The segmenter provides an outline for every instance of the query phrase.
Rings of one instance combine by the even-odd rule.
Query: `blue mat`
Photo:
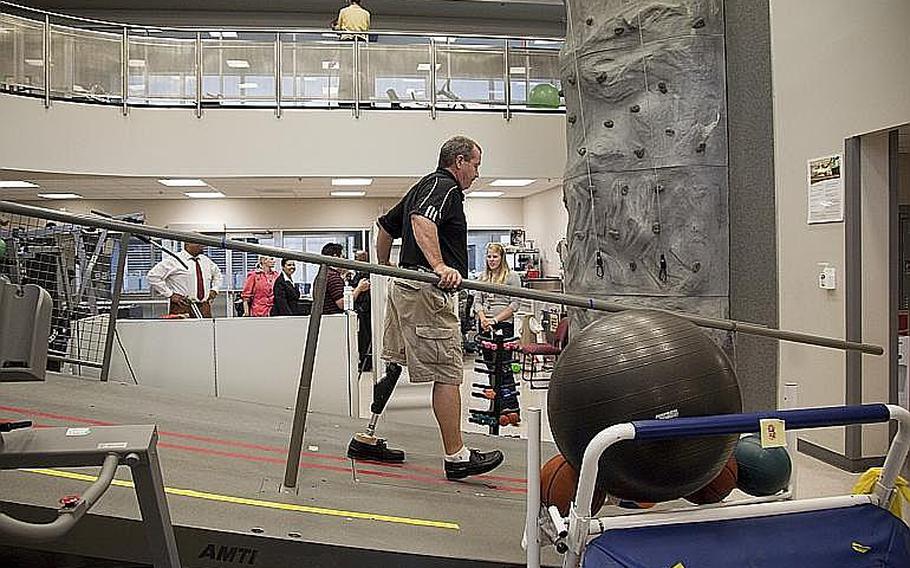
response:
[[[862,505],[847,508],[732,520],[612,530],[596,538],[586,550],[583,568],[787,568],[910,568],[910,529],[889,512],[873,505]]]

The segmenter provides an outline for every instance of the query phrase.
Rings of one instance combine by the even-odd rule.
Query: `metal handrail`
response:
[[[225,235],[218,237],[185,231],[180,231],[93,216],[81,215],[0,200],[0,212],[15,214],[97,228],[142,235],[150,237],[196,243],[212,247],[243,251],[275,257],[281,257],[319,265],[325,265],[352,270],[428,283],[438,283],[438,278],[435,274],[305,252],[231,240]],[[883,355],[883,347],[873,344],[850,341],[811,334],[771,328],[759,324],[704,316],[667,310],[657,310],[683,318],[701,327],[768,337],[791,342],[844,350],[853,350],[875,355]],[[464,289],[539,301],[585,309],[609,312],[620,312],[632,309],[654,309],[647,307],[616,303],[596,298],[521,288],[466,279],[461,285]]]
[[[233,31],[247,33],[309,33],[313,34],[332,33],[342,33],[328,28],[284,27],[279,26],[267,27],[225,26],[192,27],[147,25],[102,20],[60,13],[0,0],[0,6],[7,6],[20,10],[50,17],[103,26],[147,31],[164,32],[170,31],[184,33]],[[526,41],[563,41],[564,38],[555,36],[518,36],[497,34],[445,33],[450,37],[482,39],[508,39]],[[424,31],[374,30],[367,32],[371,35],[386,36],[425,36],[432,37],[444,35],[437,31]]]

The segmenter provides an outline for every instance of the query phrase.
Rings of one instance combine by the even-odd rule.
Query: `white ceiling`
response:
[[[37,193],[76,193],[87,199],[103,200],[108,199],[128,200],[133,199],[188,199],[183,192],[192,192],[218,190],[230,198],[328,198],[332,190],[366,190],[366,197],[383,198],[399,198],[420,178],[412,177],[374,177],[371,185],[362,187],[332,187],[330,178],[302,177],[283,177],[203,178],[210,187],[181,188],[177,187],[167,187],[157,182],[158,178],[46,173],[0,169],[0,180],[26,181],[37,184],[40,188],[18,189],[0,189],[0,200],[38,200]],[[472,185],[472,190],[489,190],[504,191],[504,198],[521,198],[561,185],[562,179],[539,179],[525,187],[488,187],[493,178],[480,178]]]

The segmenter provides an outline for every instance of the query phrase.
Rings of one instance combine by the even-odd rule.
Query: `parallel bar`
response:
[[[83,360],[66,356],[55,355],[49,352],[48,357],[47,355],[48,360],[56,361],[70,364],[78,366],[84,366],[92,368],[102,369],[103,367],[102,363]]]
[[[0,200],[0,211],[57,221],[107,229],[158,238],[192,242],[204,245],[278,257],[283,257],[305,262],[435,284],[439,278],[434,274],[298,251],[231,240],[225,236],[217,237],[190,232],[173,230],[86,215],[76,215],[56,210]],[[845,350],[853,350],[880,356],[884,352],[881,346],[765,327],[757,324],[701,316],[666,310],[659,310],[684,319],[703,327],[769,337],[787,341]],[[523,298],[606,312],[620,312],[632,309],[652,309],[607,301],[599,299],[509,286],[471,280],[464,280],[462,288],[517,298]]]
[[[352,89],[351,91],[354,98],[353,113],[354,118],[360,118],[360,76],[359,55],[360,53],[358,36],[354,34],[352,44]]]
[[[297,485],[300,457],[305,430],[312,379],[315,366],[315,361],[326,290],[327,273],[328,269],[326,265],[321,265],[313,286],[313,301],[305,344],[304,357],[298,389],[284,481],[284,487],[293,489]]]
[[[845,338],[850,341],[862,341],[863,316],[862,283],[863,278],[862,237],[862,181],[861,166],[862,146],[860,137],[853,137],[845,140],[844,169],[844,216],[845,278],[844,294],[845,312]],[[845,380],[844,403],[849,405],[862,403],[863,378],[862,374],[863,368],[861,354],[848,352],[845,356]],[[850,426],[845,429],[844,456],[850,459],[862,458],[862,430],[860,426]]]
[[[105,382],[108,380],[109,376],[112,353],[120,300],[123,284],[128,247],[131,236],[129,233],[122,233],[119,245],[116,274],[112,292],[112,299],[109,311],[108,326],[106,332],[104,351],[100,381]]]
[[[527,568],[540,568],[540,553],[541,549],[539,523],[539,512],[541,500],[540,489],[540,470],[541,466],[540,447],[541,425],[541,408],[531,407],[527,409],[526,416],[528,423],[527,438],[528,442],[527,457],[527,503],[525,531],[527,562]]]

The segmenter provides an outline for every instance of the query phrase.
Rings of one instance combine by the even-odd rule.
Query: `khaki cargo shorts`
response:
[[[445,292],[430,284],[393,279],[390,283],[384,323],[382,359],[407,366],[411,383],[434,382],[459,385],[463,382],[463,347],[460,325],[457,313],[457,296]]]

